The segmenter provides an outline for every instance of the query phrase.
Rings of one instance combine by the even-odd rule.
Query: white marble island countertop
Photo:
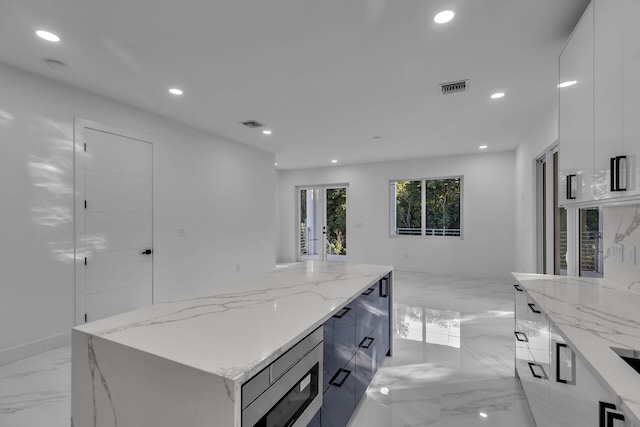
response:
[[[314,262],[310,261],[296,264],[270,272],[227,283],[213,283],[210,294],[154,305],[74,328],[78,331],[221,377],[238,385],[243,383],[323,323],[368,287],[393,269],[389,266]]]
[[[617,397],[620,407],[635,425],[640,425],[640,375],[623,361],[611,348],[640,350],[640,295],[605,279],[514,273],[512,274],[547,316],[550,322],[559,329],[569,345],[586,364],[590,366],[593,373],[610,392]]]

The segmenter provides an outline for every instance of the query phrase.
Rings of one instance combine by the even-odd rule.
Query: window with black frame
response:
[[[427,236],[462,237],[462,176],[457,177],[437,178],[414,180],[396,180],[390,181],[390,203],[391,209],[390,236]]]

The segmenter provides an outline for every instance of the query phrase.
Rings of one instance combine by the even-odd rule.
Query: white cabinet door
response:
[[[640,155],[640,26],[638,22],[640,15],[640,0],[625,0],[625,9],[621,20],[623,28],[623,79],[623,150],[627,160],[629,182],[627,188],[626,195],[635,195],[640,194],[640,167],[639,163]]]
[[[529,385],[529,393],[527,397],[537,425],[542,426],[549,425],[550,404],[551,405],[549,390],[549,373],[550,369],[549,358],[549,323],[545,315],[537,306],[530,296],[527,300],[528,334],[528,344],[531,360],[527,362],[529,373],[531,376],[528,381]]]
[[[566,343],[564,339],[554,327],[550,324],[550,399],[553,403],[550,414],[551,421],[550,425],[557,427],[570,427],[578,425],[583,426],[593,425],[593,423],[582,424],[577,422],[579,415],[575,414],[574,401],[577,390],[576,381],[576,355]]]
[[[601,413],[601,402],[611,407],[608,411],[612,410],[618,412],[615,408],[616,399],[612,397],[583,361],[575,354],[556,328],[551,325],[550,329],[551,347],[551,362],[549,379],[550,389],[550,399],[552,403],[550,415],[550,426],[557,427],[601,427],[600,421]],[[629,420],[624,421],[614,421],[614,426],[630,426]]]
[[[611,191],[610,183],[611,177],[611,164],[610,159],[623,155],[623,26],[624,8],[626,0],[594,0],[594,7],[595,36],[594,43],[594,159],[593,190],[594,199],[604,199],[621,197],[623,193],[616,191]]]
[[[593,50],[594,36],[594,28],[593,23],[594,17],[593,4],[590,4],[586,10],[559,58],[559,79],[561,84],[565,82],[575,82],[574,85],[559,88],[559,167],[561,191],[560,204],[572,203],[565,192],[567,175],[574,175],[577,182],[577,190],[573,201],[579,202],[593,199],[591,179],[593,167],[593,146],[594,136],[593,132],[594,100],[594,54]]]

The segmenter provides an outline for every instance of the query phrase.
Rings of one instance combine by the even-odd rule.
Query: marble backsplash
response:
[[[603,264],[604,276],[605,278],[640,293],[640,256],[638,252],[640,248],[640,204],[630,206],[606,207],[603,211],[603,249],[604,253]]]

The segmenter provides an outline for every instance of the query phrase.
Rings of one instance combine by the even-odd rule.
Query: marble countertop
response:
[[[154,305],[73,328],[93,336],[133,348],[240,383],[245,382],[354,299],[371,284],[393,270],[391,266],[316,262],[310,261],[296,264],[270,272],[225,283],[215,283],[210,294]]]
[[[514,277],[525,289],[538,306],[546,313],[551,323],[559,329],[567,342],[576,353],[592,370],[606,388],[614,395],[618,397],[618,405],[635,425],[640,425],[640,375],[624,362],[610,347],[640,350],[640,295],[605,279],[513,273]]]

